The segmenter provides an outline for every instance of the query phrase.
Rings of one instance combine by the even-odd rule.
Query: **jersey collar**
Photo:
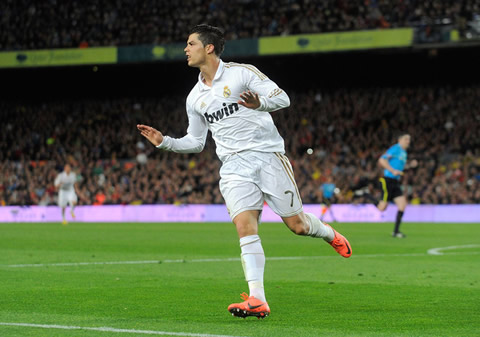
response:
[[[220,59],[218,68],[214,77],[213,81],[215,81],[219,79],[222,75],[224,71],[225,67],[225,66],[224,62]],[[203,79],[201,71],[198,76],[198,80],[201,90],[207,90],[211,89],[210,87],[205,84],[204,85]]]

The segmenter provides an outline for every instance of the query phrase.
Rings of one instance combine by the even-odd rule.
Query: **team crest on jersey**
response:
[[[206,105],[203,101],[200,106],[200,109],[204,109],[206,106]]]
[[[223,94],[225,98],[228,98],[231,94],[231,90],[227,87],[229,86],[225,86],[224,89]]]

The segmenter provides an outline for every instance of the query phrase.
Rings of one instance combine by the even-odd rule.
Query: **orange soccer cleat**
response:
[[[330,242],[329,243],[340,255],[346,258],[350,257],[352,254],[352,250],[350,245],[347,239],[342,235],[333,229],[329,224],[325,223],[324,222],[325,225],[331,227],[334,233],[334,239]]]
[[[241,296],[245,301],[241,303],[236,303],[229,305],[228,310],[233,316],[240,317],[244,318],[250,316],[254,316],[258,318],[264,318],[270,314],[270,309],[267,302],[263,302],[260,300],[252,296],[249,297],[247,293],[242,293]]]

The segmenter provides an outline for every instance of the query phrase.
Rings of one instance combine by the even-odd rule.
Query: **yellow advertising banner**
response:
[[[300,53],[340,51],[379,48],[390,48],[411,46],[413,41],[414,32],[412,28],[403,28],[399,29],[371,30],[366,31],[344,32],[317,34],[310,34],[289,36],[269,37],[259,38],[259,55],[271,55]]]
[[[56,66],[78,65],[97,64],[109,64],[117,62],[117,47],[95,47],[93,48],[56,49],[44,50],[18,51],[2,52],[0,54],[0,68],[31,67]]]

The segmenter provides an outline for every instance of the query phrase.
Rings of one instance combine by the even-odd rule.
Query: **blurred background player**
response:
[[[336,187],[331,176],[329,176],[326,182],[322,184],[321,188],[322,194],[323,207],[322,208],[320,220],[323,221],[323,219],[327,211],[331,214],[332,221],[336,222],[333,212],[331,208],[331,204],[333,200],[335,192]]]
[[[58,204],[62,211],[62,224],[66,225],[68,223],[65,216],[65,211],[68,204],[70,205],[71,209],[71,218],[75,219],[74,209],[76,205],[78,200],[76,192],[76,174],[71,170],[71,166],[67,163],[64,167],[64,171],[57,175],[54,184],[59,193],[58,194]]]

